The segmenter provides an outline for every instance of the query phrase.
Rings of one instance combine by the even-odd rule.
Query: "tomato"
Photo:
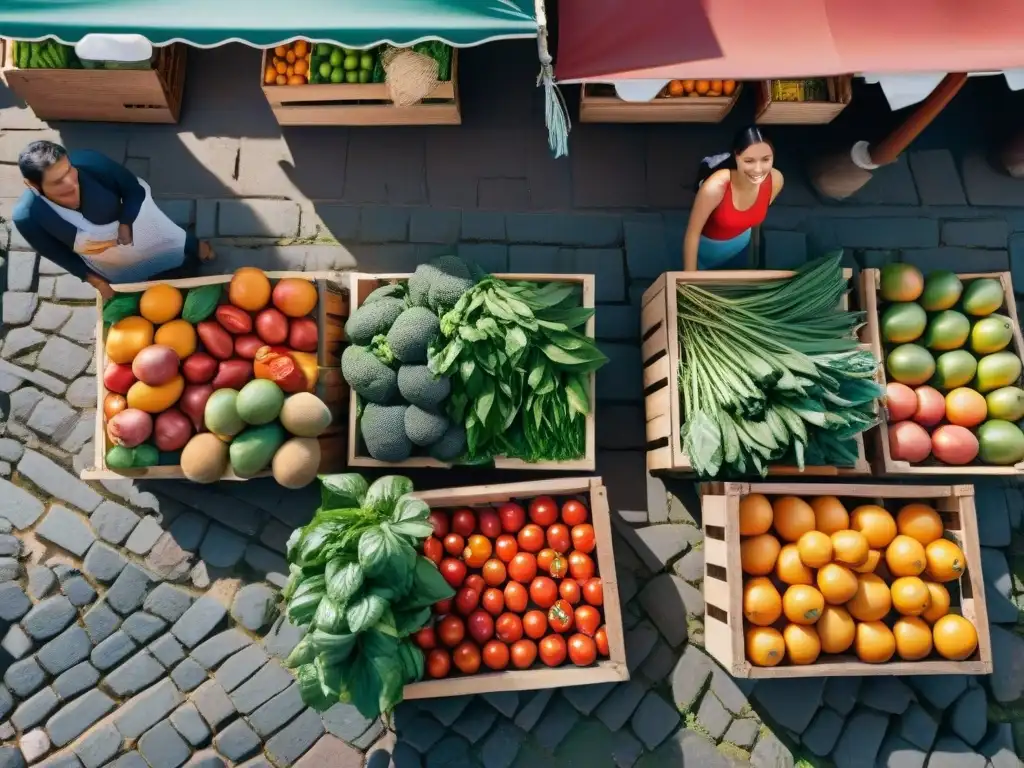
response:
[[[484,563],[482,571],[482,577],[487,585],[493,587],[497,587],[505,582],[507,574],[505,565],[498,559],[492,558]]]
[[[549,571],[551,563],[554,560],[558,553],[553,549],[549,548],[544,548],[536,556],[537,567],[542,571]]]
[[[609,657],[609,648],[606,627],[602,625],[597,631],[594,636],[595,643],[599,653],[603,657]]]
[[[479,671],[481,664],[481,657],[479,648],[470,641],[465,641],[452,652],[452,661],[459,670],[465,674],[470,675],[475,674]]]
[[[527,552],[538,553],[544,546],[544,531],[540,526],[531,523],[523,527],[516,538],[520,549]]]
[[[571,537],[569,528],[565,525],[557,523],[552,525],[547,529],[546,536],[547,546],[559,553],[564,554],[572,548]]]
[[[433,527],[434,534],[438,539],[443,539],[450,531],[449,519],[447,513],[441,510],[432,510],[429,515],[428,519]]]
[[[508,564],[518,552],[518,545],[514,536],[507,534],[503,534],[496,539],[495,546],[495,552],[498,558]]]
[[[528,591],[524,585],[515,581],[510,581],[504,589],[504,596],[506,609],[520,614],[526,610],[529,599],[529,595]]]
[[[584,581],[592,578],[595,574],[595,565],[592,559],[586,553],[575,551],[569,555],[569,572],[571,577],[579,581]]]
[[[450,668],[450,658],[448,652],[443,649],[433,649],[426,655],[425,666],[427,675],[432,678],[444,678],[449,674]]]
[[[469,587],[481,594],[484,592],[487,586],[483,578],[480,574],[474,573],[467,576],[464,582],[463,586]]]
[[[601,618],[599,611],[591,605],[583,605],[576,608],[575,613],[575,623],[578,631],[583,634],[592,638],[597,631],[600,624]]]
[[[545,527],[549,526],[557,521],[559,512],[557,505],[551,497],[547,496],[544,496],[533,499],[529,506],[529,516],[532,522],[540,526]]]
[[[463,559],[468,566],[475,568],[481,568],[490,557],[492,553],[492,546],[491,541],[484,536],[479,534],[474,534],[469,537],[465,548],[462,554]]]
[[[557,599],[558,591],[555,582],[550,578],[543,576],[539,576],[531,582],[529,591],[530,597],[536,605],[544,609],[547,609],[553,606]]]
[[[557,600],[549,610],[547,614],[548,623],[555,632],[562,633],[568,632],[573,625],[574,615],[572,607],[564,600]]]
[[[561,665],[565,661],[567,653],[566,643],[562,635],[549,635],[542,639],[539,644],[539,655],[542,662],[547,666],[554,667]]]
[[[593,526],[587,523],[572,527],[571,536],[574,548],[578,551],[584,553],[589,553],[593,551],[595,547],[595,534]]]
[[[526,669],[532,666],[537,656],[537,645],[531,640],[523,639],[514,643],[511,648],[511,664],[518,669]]]
[[[539,610],[530,610],[523,617],[522,623],[525,634],[531,639],[538,640],[544,636],[548,630],[548,619],[544,612]]]
[[[464,537],[470,536],[476,529],[476,517],[473,511],[469,509],[463,508],[455,511],[452,516],[451,523],[451,530],[456,533]]]
[[[516,615],[512,613],[503,613],[497,620],[495,624],[495,635],[501,641],[507,643],[513,643],[522,638],[523,632],[523,624],[520,618]]]
[[[499,671],[505,669],[508,665],[510,658],[510,651],[508,646],[500,641],[492,640],[485,645],[482,652],[482,657],[484,665],[493,670]]]
[[[588,666],[592,664],[596,661],[597,653],[597,648],[594,640],[584,635],[576,634],[569,638],[568,649],[568,655],[573,664],[577,666]]]
[[[444,616],[451,613],[453,600],[450,598],[436,602],[433,606],[433,610],[436,615]]]
[[[526,521],[526,512],[520,505],[510,502],[498,506],[498,512],[502,528],[506,533],[515,534],[522,528]]]
[[[432,536],[426,539],[423,544],[423,555],[436,564],[440,563],[444,556],[444,549],[442,541]]]
[[[443,644],[451,648],[456,646],[464,640],[465,634],[465,627],[461,618],[453,615],[448,615],[441,620],[437,625],[437,636]]]
[[[584,523],[588,518],[588,511],[585,505],[577,500],[569,500],[564,503],[561,510],[561,516],[564,523],[571,527]]]
[[[467,570],[465,564],[458,560],[451,558],[445,558],[440,564],[439,569],[443,577],[448,584],[457,590],[462,585],[466,577]]]
[[[483,593],[481,604],[484,609],[494,616],[500,615],[504,610],[505,605],[504,596],[500,589],[490,588]]]
[[[454,600],[455,610],[464,616],[468,616],[477,609],[480,599],[480,593],[475,589],[468,587],[462,587],[456,594]]]
[[[581,589],[578,583],[570,579],[564,579],[559,584],[559,593],[560,597],[568,602],[572,605],[576,605],[581,600]]]
[[[477,518],[477,524],[481,533],[490,539],[496,539],[502,532],[501,522],[497,511],[492,508],[486,508],[478,511]]]
[[[437,640],[435,631],[432,626],[428,626],[421,629],[413,635],[414,642],[424,651],[431,650],[437,647]]]
[[[558,554],[551,562],[548,568],[548,571],[553,578],[562,579],[566,574],[568,567],[567,559],[560,554]]]
[[[449,533],[443,540],[445,551],[450,555],[454,557],[459,557],[463,556],[465,549],[465,541],[463,537],[455,533]]]
[[[585,601],[591,605],[600,607],[603,603],[603,583],[600,578],[594,577],[585,581],[582,585],[582,591]]]
[[[528,583],[536,576],[537,570],[537,562],[533,555],[524,552],[520,552],[512,559],[507,568],[508,575],[512,580],[524,583]]]
[[[466,623],[467,631],[471,638],[481,645],[487,642],[494,636],[495,624],[493,617],[483,610],[477,610],[468,616]]]

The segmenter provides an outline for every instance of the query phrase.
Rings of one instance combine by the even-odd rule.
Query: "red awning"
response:
[[[744,0],[559,0],[558,46],[555,77],[561,82],[639,79],[749,79],[826,76],[851,73],[980,72],[1024,67],[1024,3],[1015,0]]]

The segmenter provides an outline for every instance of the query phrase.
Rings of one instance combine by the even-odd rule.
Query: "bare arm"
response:
[[[712,213],[722,201],[730,173],[726,170],[721,176],[717,173],[712,175],[700,188],[693,203],[683,245],[683,253],[684,271],[696,271],[698,267],[698,251],[701,233],[708,219]]]
[[[784,185],[784,178],[782,173],[776,169],[773,168],[771,172],[772,180],[772,193],[770,203],[773,203],[776,198],[781,191]]]

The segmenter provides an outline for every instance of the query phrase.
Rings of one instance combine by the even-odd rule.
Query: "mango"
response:
[[[128,408],[136,408],[151,414],[159,413],[166,410],[175,404],[181,396],[185,385],[183,377],[178,375],[166,383],[158,386],[150,386],[139,380],[129,388],[127,395]]]
[[[272,422],[267,424],[250,427],[234,438],[229,447],[230,465],[237,476],[246,478],[253,477],[268,467],[273,459],[275,454],[285,440],[287,434],[278,422]]]

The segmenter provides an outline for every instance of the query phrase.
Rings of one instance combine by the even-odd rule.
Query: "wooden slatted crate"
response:
[[[720,662],[733,677],[748,678],[962,674],[990,674],[993,664],[973,488],[969,485],[945,486],[759,483],[709,483],[702,487],[705,575],[703,586],[705,598],[705,650]],[[854,654],[822,655],[814,664],[767,667],[754,666],[746,659],[743,608],[743,575],[740,561],[739,505],[742,498],[752,493],[809,497],[826,494],[849,499],[851,504],[872,503],[884,506],[894,513],[905,503],[920,501],[933,506],[942,517],[947,537],[955,541],[963,551],[967,567],[959,582],[960,601],[951,605],[951,612],[961,614],[975,625],[978,636],[978,648],[971,657],[963,661],[949,661],[934,654],[919,661],[910,662],[898,660],[877,664],[861,662]]]
[[[852,101],[852,76],[826,77],[829,96],[828,101],[775,101],[772,97],[772,80],[758,81],[756,95],[757,101],[755,122],[759,124],[826,124],[832,122],[846,107]]]
[[[581,89],[580,123],[719,123],[729,114],[739,97],[742,87],[742,83],[737,83],[732,95],[715,97],[703,96],[690,98],[684,97],[658,97],[648,102],[629,102],[618,97],[610,86],[595,84],[584,84]]]

